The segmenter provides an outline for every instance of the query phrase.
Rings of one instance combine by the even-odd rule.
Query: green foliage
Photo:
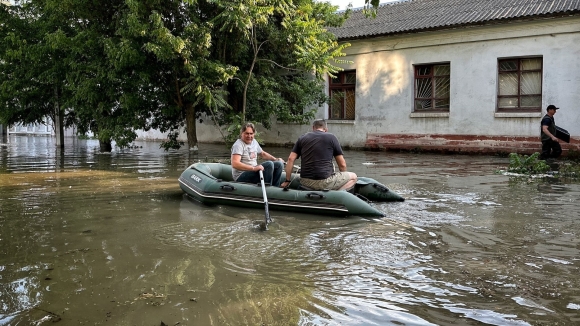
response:
[[[228,102],[232,112],[224,112],[219,118],[220,124],[229,126],[234,115],[240,114],[242,121],[249,120],[259,122],[264,128],[269,129],[273,119],[283,123],[306,123],[314,117],[313,107],[318,107],[327,100],[324,93],[322,78],[326,73],[332,74],[342,70],[334,64],[347,62],[339,59],[344,55],[343,51],[349,44],[338,44],[333,34],[327,31],[327,26],[340,26],[346,18],[348,14],[336,14],[336,8],[328,3],[305,0],[299,0],[290,5],[284,1],[222,1],[216,2],[218,13],[213,21],[215,24],[213,56],[238,68],[235,77],[230,80],[227,87],[229,94]],[[239,135],[231,131],[228,136],[231,140]],[[231,125],[229,129],[235,129],[235,125]]]
[[[58,20],[61,16],[51,1],[29,1],[13,6],[0,5],[0,122],[9,125],[15,123],[41,123],[46,116],[54,120],[58,112],[61,116],[64,112],[63,105],[64,100],[68,95],[65,88],[66,63],[64,51],[54,44],[52,35],[62,34],[69,30],[68,26],[61,26]]]
[[[576,179],[580,178],[580,162],[571,161],[569,162],[561,165],[558,172],[561,177],[571,178],[572,179]]]
[[[227,131],[225,142],[226,140],[226,146],[230,146],[240,137],[241,131],[241,127],[244,122],[243,117],[242,119],[241,115],[234,114],[229,118],[230,122],[228,126],[227,125],[226,133]]]
[[[363,8],[363,13],[364,13],[366,17],[370,17],[375,18],[377,13],[377,9],[378,9],[380,2],[380,0],[365,0],[365,4]]]
[[[242,125],[248,121],[243,121],[241,115],[234,115],[230,117],[231,121],[226,130],[227,133],[225,137],[226,145],[227,147],[231,147],[236,140],[240,137],[241,133],[241,129]],[[255,131],[254,138],[259,144],[264,145],[263,141],[260,136],[261,133],[257,130]],[[255,127],[258,128],[258,126]]]
[[[79,140],[87,140],[94,139],[94,137],[89,136],[86,134],[81,134],[77,135],[77,137]]]
[[[161,143],[160,148],[164,148],[165,152],[171,149],[178,149],[185,144],[184,143],[184,142],[178,140],[179,134],[179,132],[170,132],[168,136],[168,140]]]
[[[580,151],[572,149],[570,149],[567,154],[566,159],[567,157],[567,160],[577,163],[580,163]]]
[[[179,130],[187,129],[189,147],[197,143],[195,124],[207,113],[222,133],[222,126],[227,126],[229,141],[238,137],[241,121],[252,120],[269,129],[274,118],[279,122],[306,123],[314,117],[314,109],[326,101],[322,79],[326,73],[332,75],[341,70],[336,64],[346,63],[343,51],[349,44],[340,44],[326,28],[340,26],[351,12],[336,14],[336,7],[329,3],[312,0],[225,0],[207,1],[155,0],[95,1],[73,0],[29,0],[20,2],[15,6],[0,6],[0,121],[5,124],[39,122],[45,117],[65,116],[65,126],[75,125],[80,134],[92,133],[103,143],[116,142],[119,147],[128,146],[136,137],[134,130],[155,128],[170,134],[163,148],[176,148],[184,144],[176,139]]]
[[[250,83],[248,90],[248,107],[251,108],[246,115],[246,119],[258,122],[270,130],[272,117],[282,123],[295,123],[308,124],[314,117],[315,112],[313,108],[321,106],[327,99],[324,91],[322,82],[305,75],[265,76],[263,75],[257,75]]]
[[[527,155],[522,155],[515,153],[509,153],[509,162],[508,172],[524,174],[539,174],[544,173],[550,171],[550,166],[543,160],[538,159],[540,154],[537,152],[529,156]]]

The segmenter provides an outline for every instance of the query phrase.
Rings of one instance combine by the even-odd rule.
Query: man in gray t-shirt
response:
[[[283,167],[284,160],[273,156],[263,150],[259,144],[254,138],[255,128],[252,123],[246,123],[241,129],[240,139],[235,142],[231,149],[232,176],[235,181],[239,182],[256,183],[260,183],[259,171],[263,170],[264,182],[272,185],[278,187],[280,186],[281,176],[284,166]],[[268,160],[259,165],[257,163],[257,158],[259,154],[262,159]]]
[[[286,170],[286,176],[291,175],[292,169],[294,162],[297,158],[301,157],[300,183],[304,186],[316,190],[321,190],[325,189],[334,190],[344,190],[352,188],[356,184],[357,178],[356,173],[346,172],[346,162],[344,159],[342,150],[338,140],[333,134],[326,132],[328,131],[325,120],[315,120],[312,127],[313,131],[302,135],[295,144],[287,161]],[[333,157],[336,161],[340,172],[335,173],[332,161]],[[291,180],[285,180],[281,186],[284,187],[288,185]]]

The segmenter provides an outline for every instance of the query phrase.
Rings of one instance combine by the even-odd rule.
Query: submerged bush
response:
[[[580,178],[580,164],[575,161],[571,161],[561,165],[559,169],[559,173],[561,176],[575,179]]]
[[[550,166],[543,160],[538,159],[540,154],[537,152],[529,156],[527,155],[522,155],[515,153],[509,153],[509,163],[508,172],[523,174],[540,174],[545,173],[551,170]]]

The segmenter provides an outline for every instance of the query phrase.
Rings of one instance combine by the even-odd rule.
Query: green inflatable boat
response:
[[[326,190],[320,191],[308,190],[301,188],[299,175],[293,173],[291,177],[292,183],[286,188],[266,186],[266,193],[270,209],[286,211],[337,216],[347,216],[351,215],[373,217],[385,216],[385,214],[371,206],[368,202],[375,201],[381,202],[398,201],[404,201],[404,198],[390,190],[375,180],[370,178],[359,177],[353,193],[342,191]],[[241,183],[233,181],[231,166],[219,163],[195,163],[190,166],[181,174],[179,181],[181,189],[189,196],[199,202],[210,205],[228,205],[255,208],[264,208],[264,203],[262,189],[260,184]],[[281,177],[285,180],[285,172]]]

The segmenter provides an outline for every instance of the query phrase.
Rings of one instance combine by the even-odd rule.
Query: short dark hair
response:
[[[326,121],[323,119],[316,119],[318,120],[314,120],[313,124],[313,128],[317,129],[322,128],[326,129],[327,127]]]
[[[247,128],[251,128],[254,133],[255,133],[255,127],[253,123],[248,122],[243,125],[242,126],[240,130],[240,134],[244,132]]]

